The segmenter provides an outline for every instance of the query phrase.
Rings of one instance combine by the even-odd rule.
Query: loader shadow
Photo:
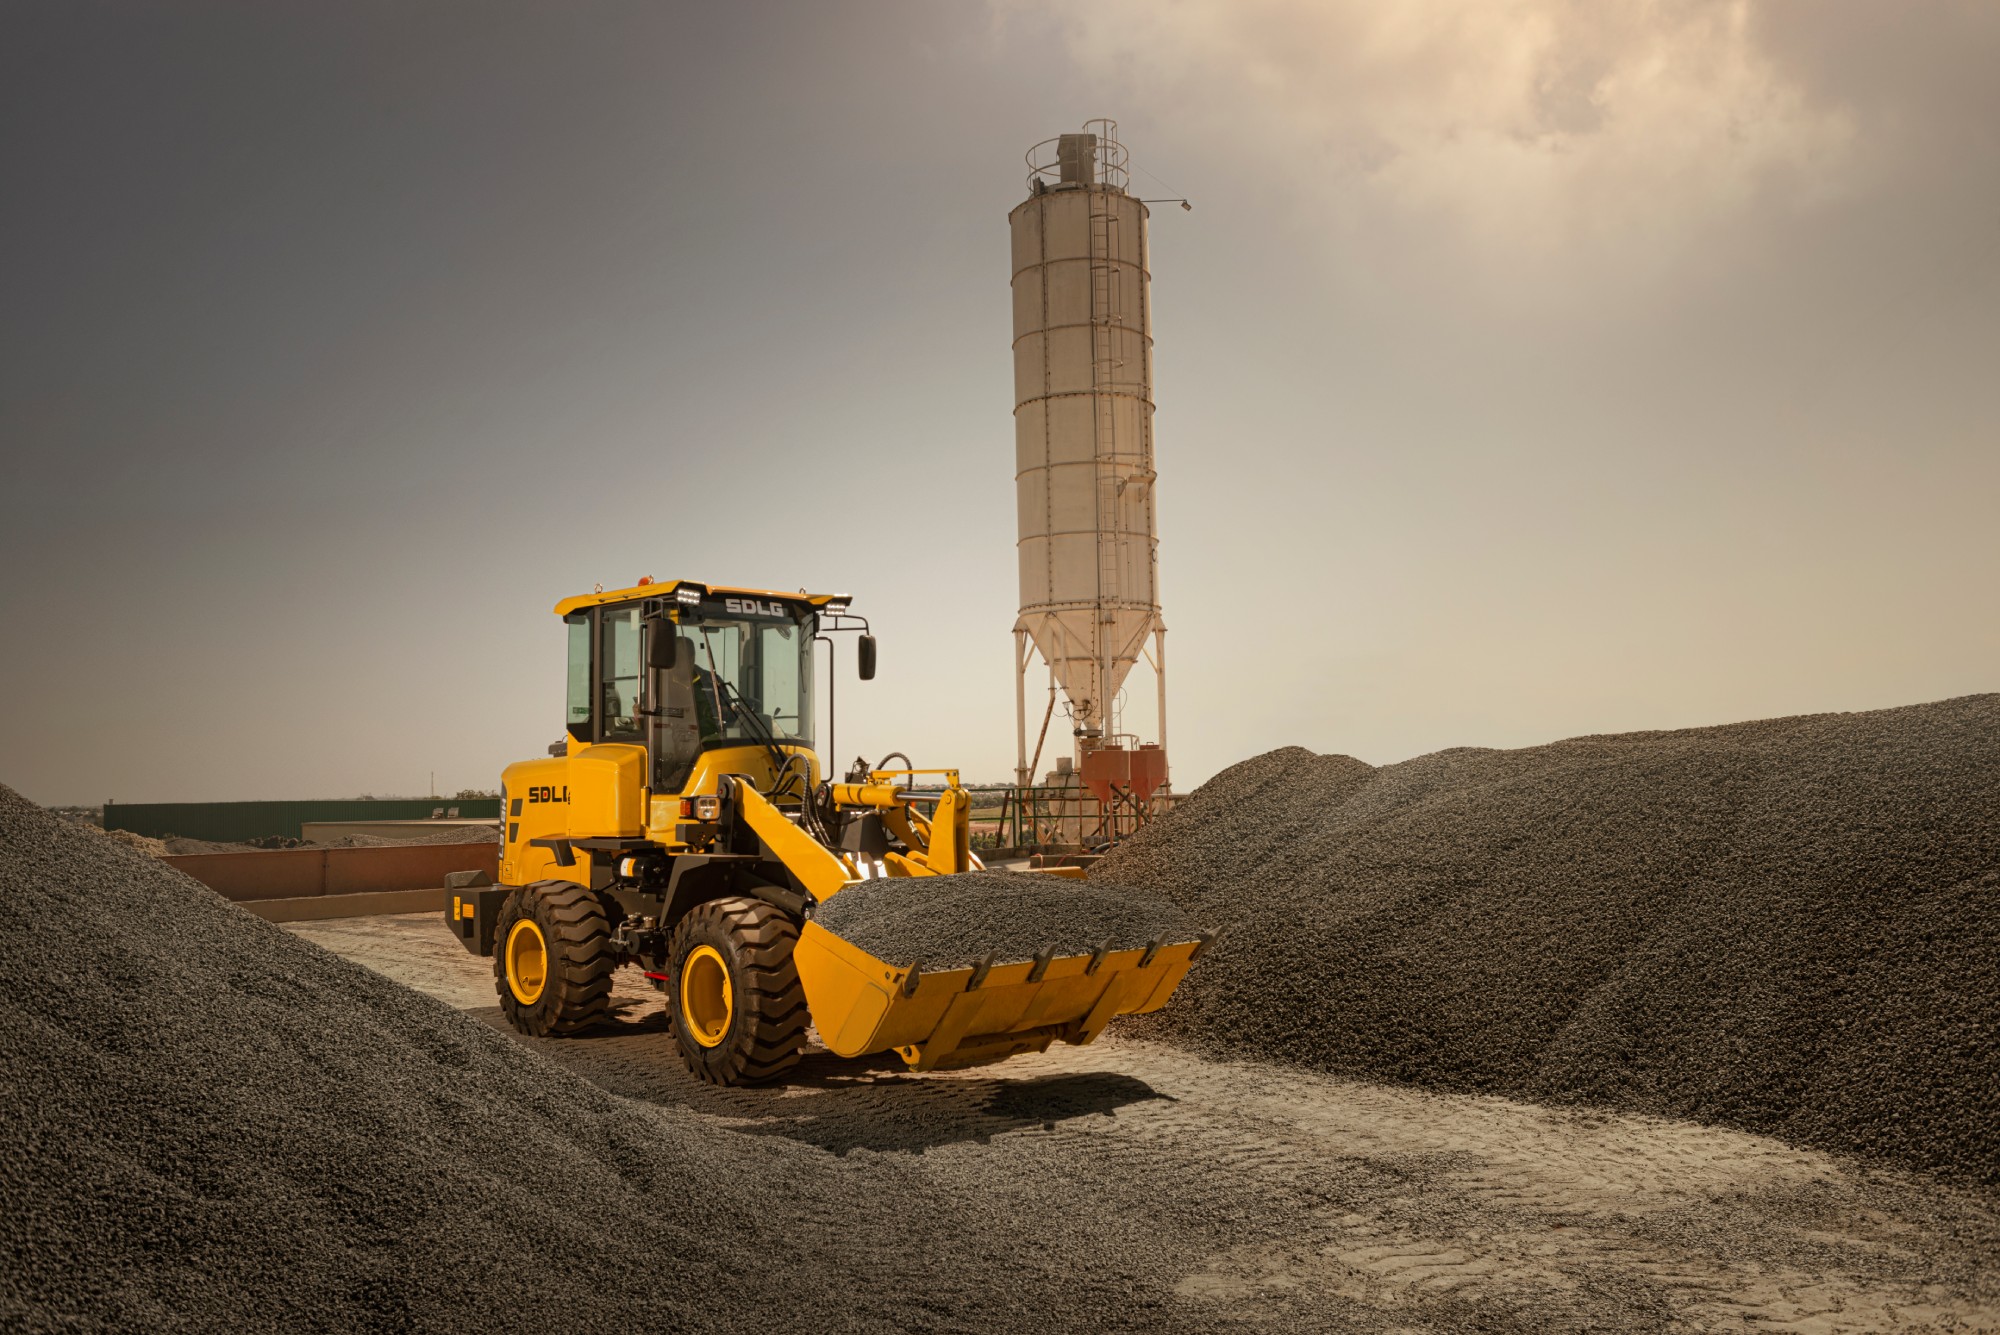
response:
[[[1116,1115],[1121,1108],[1168,1097],[1142,1080],[1118,1072],[1088,1071],[1008,1077],[1004,1065],[979,1072],[911,1074],[893,1053],[849,1060],[814,1046],[781,1084],[751,1088],[720,1088],[698,1081],[682,1064],[664,1011],[606,1025],[590,1034],[566,1039],[536,1039],[514,1033],[495,1006],[470,1013],[608,1092],[654,1105],[683,1108],[718,1119],[729,1132],[794,1140],[842,1157],[855,1150],[911,1154],[954,1143],[983,1143],[1010,1133],[1045,1134],[1066,1122]]]
[[[729,1127],[742,1135],[790,1138],[842,1157],[858,1148],[876,1152],[920,1154],[937,1146],[965,1142],[984,1144],[1001,1135],[1018,1132],[1052,1132],[1060,1122],[1095,1116],[1114,1117],[1119,1109],[1148,1100],[1166,1098],[1141,1079],[1113,1072],[1090,1072],[1021,1078],[919,1075],[863,1072],[858,1077],[773,1102],[760,1115]]]

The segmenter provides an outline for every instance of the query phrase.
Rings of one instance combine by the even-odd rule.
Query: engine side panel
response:
[[[645,806],[645,748],[631,745],[609,744],[574,749],[569,756],[518,762],[503,771],[504,821],[499,880],[506,885],[524,885],[540,879],[561,879],[590,884],[588,860],[580,858],[570,867],[561,866],[553,850],[533,844],[538,839],[638,836],[643,830]]]
[[[568,835],[579,838],[638,836],[643,830],[645,809],[646,749],[637,745],[610,743],[572,750],[566,761],[569,774]]]

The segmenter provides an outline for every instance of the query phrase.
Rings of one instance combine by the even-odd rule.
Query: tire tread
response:
[[[744,896],[730,896],[700,903],[675,926],[669,954],[676,964],[703,939],[716,935],[727,937],[738,965],[733,973],[750,1012],[750,1023],[738,1027],[721,1049],[704,1049],[681,1031],[677,986],[670,991],[670,1008],[683,1062],[700,1080],[721,1085],[755,1084],[776,1079],[796,1065],[802,1055],[810,1015],[792,955],[798,927],[773,904]]]
[[[611,926],[599,898],[584,887],[570,881],[544,880],[524,887],[511,896],[498,922],[500,941],[494,953],[496,986],[503,1010],[515,1028],[538,1037],[566,1037],[585,1032],[607,1018],[616,957],[609,947]],[[513,996],[506,979],[505,934],[521,916],[539,916],[551,955],[544,997],[532,1007],[522,1006]]]

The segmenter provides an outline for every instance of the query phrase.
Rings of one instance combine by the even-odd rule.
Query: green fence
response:
[[[106,830],[120,829],[156,839],[170,835],[221,842],[238,842],[271,837],[301,838],[301,823],[428,819],[441,807],[465,819],[493,819],[499,816],[499,798],[470,799],[436,798],[399,800],[262,801],[203,803],[110,804],[103,809],[103,825]]]

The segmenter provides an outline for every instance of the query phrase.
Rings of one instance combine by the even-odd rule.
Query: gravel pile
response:
[[[1540,1249],[1522,1271],[1536,1292],[1466,1271],[1468,1287],[1380,1284],[1328,1259],[1448,1248],[1469,1223],[1532,1239],[1564,1200],[1518,1169],[1520,1117],[1471,1106],[1405,1110],[1395,1136],[1374,1139],[1396,1102],[1319,1088],[1297,1074],[1232,1066],[1183,1071],[1194,1059],[1163,1048],[1102,1048],[1103,1062],[1023,1079],[1021,1065],[962,1077],[913,1077],[821,1058],[818,1078],[789,1090],[712,1090],[678,1069],[667,1033],[641,1025],[581,1042],[537,1043],[501,1032],[254,918],[159,861],[48,816],[0,787],[0,1331],[514,1331],[756,1330],[1014,1332],[1293,1330],[1347,1335],[1418,1326],[1437,1333],[1665,1328],[1680,1308],[1645,1275],[1553,1268]],[[1730,1173],[1683,1154],[1667,1136],[1680,1212],[1585,1235],[1590,1257],[1636,1257],[1634,1267],[1695,1264],[1703,1311],[1753,1267],[1779,1285],[1802,1267],[1874,1271],[1901,1304],[1989,1292],[1990,1210],[1870,1183],[1800,1189],[1729,1152]],[[1593,1151],[1581,1168],[1560,1156],[1536,1167],[1598,1199],[1652,1153],[1597,1125],[1542,1132]],[[592,1063],[634,1098],[612,1094],[538,1056],[542,1048]],[[1862,1214],[1877,1221],[1835,1249],[1798,1239]],[[1452,1143],[1450,1153],[1410,1153],[1433,1133]],[[1129,1053],[1162,1089],[1124,1073]]]
[[[359,847],[391,847],[413,845],[500,843],[500,831],[497,825],[473,826],[449,826],[410,837],[390,836],[363,833],[335,836],[322,842],[308,843],[306,847],[350,848]]]
[[[447,844],[500,843],[501,831],[497,824],[444,828],[410,840],[403,840],[398,842],[429,844]]]
[[[102,836],[122,845],[151,856],[165,856],[168,852],[167,845],[162,841],[121,829],[106,831],[98,830]],[[98,827],[83,827],[93,829]]]
[[[1156,894],[1228,932],[1161,1013],[1131,1025],[1211,1052],[1290,1060],[1328,1071],[1439,1088],[1591,1103],[1733,1125],[1827,1148],[1873,1154],[1988,1184],[2000,1184],[2000,696],[1984,695],[1907,708],[1573,740],[1513,752],[1457,748],[1382,768],[1287,748],[1228,769],[1093,869],[1094,882]]]
[[[1040,874],[973,872],[958,875],[871,880],[844,888],[818,908],[815,920],[823,927],[889,963],[943,969],[972,966],[990,955],[995,964],[1028,961],[1052,945],[1058,955],[1088,954],[1108,942],[1112,949],[1140,948],[1156,940],[1176,941],[1192,938],[1182,915],[1169,904],[1075,880]]]
[[[221,842],[171,835],[162,840],[146,840],[134,846],[156,854],[185,855],[250,852],[294,848],[365,848],[417,845],[495,844],[501,841],[498,825],[448,826],[410,837],[394,837],[364,833],[336,836],[321,842],[276,839],[260,842]],[[110,831],[111,835],[129,843],[142,838],[125,831]]]
[[[751,1175],[690,1118],[644,1117],[449,1008],[261,922],[160,862],[58,821],[0,787],[0,1329],[491,1329],[491,1312],[506,1311],[524,1328],[610,1329],[637,1310],[677,1328],[700,1312],[702,1290],[742,1285],[755,1259],[716,1226],[717,1214],[682,1202],[696,1186],[725,1218],[744,1218]],[[640,1230],[652,1252],[601,1245],[600,1229]],[[676,1283],[658,1285],[658,1256],[672,1256]]]
[[[195,855],[252,851],[261,851],[257,845],[246,843],[220,842],[168,834],[160,841],[167,855]]]
[[[0,1331],[496,1331],[772,1330],[1017,1332],[1211,1329],[1203,1309],[1178,1306],[1172,1282],[1240,1238],[1278,1236],[1297,1205],[1253,1176],[1213,1183],[1197,1205],[1162,1190],[1150,1210],[1086,1208],[1126,1178],[1080,1138],[1058,1177],[1020,1135],[991,1150],[983,1137],[1089,1109],[1151,1096],[1141,1083],[1110,1077],[937,1086],[940,1099],[970,1091],[980,1138],[952,1131],[936,1146],[878,1149],[752,1132],[736,1119],[617,1097],[551,1063],[516,1039],[245,913],[165,864],[54,817],[0,787]],[[760,1109],[801,1107],[772,1091],[734,1091]]]

